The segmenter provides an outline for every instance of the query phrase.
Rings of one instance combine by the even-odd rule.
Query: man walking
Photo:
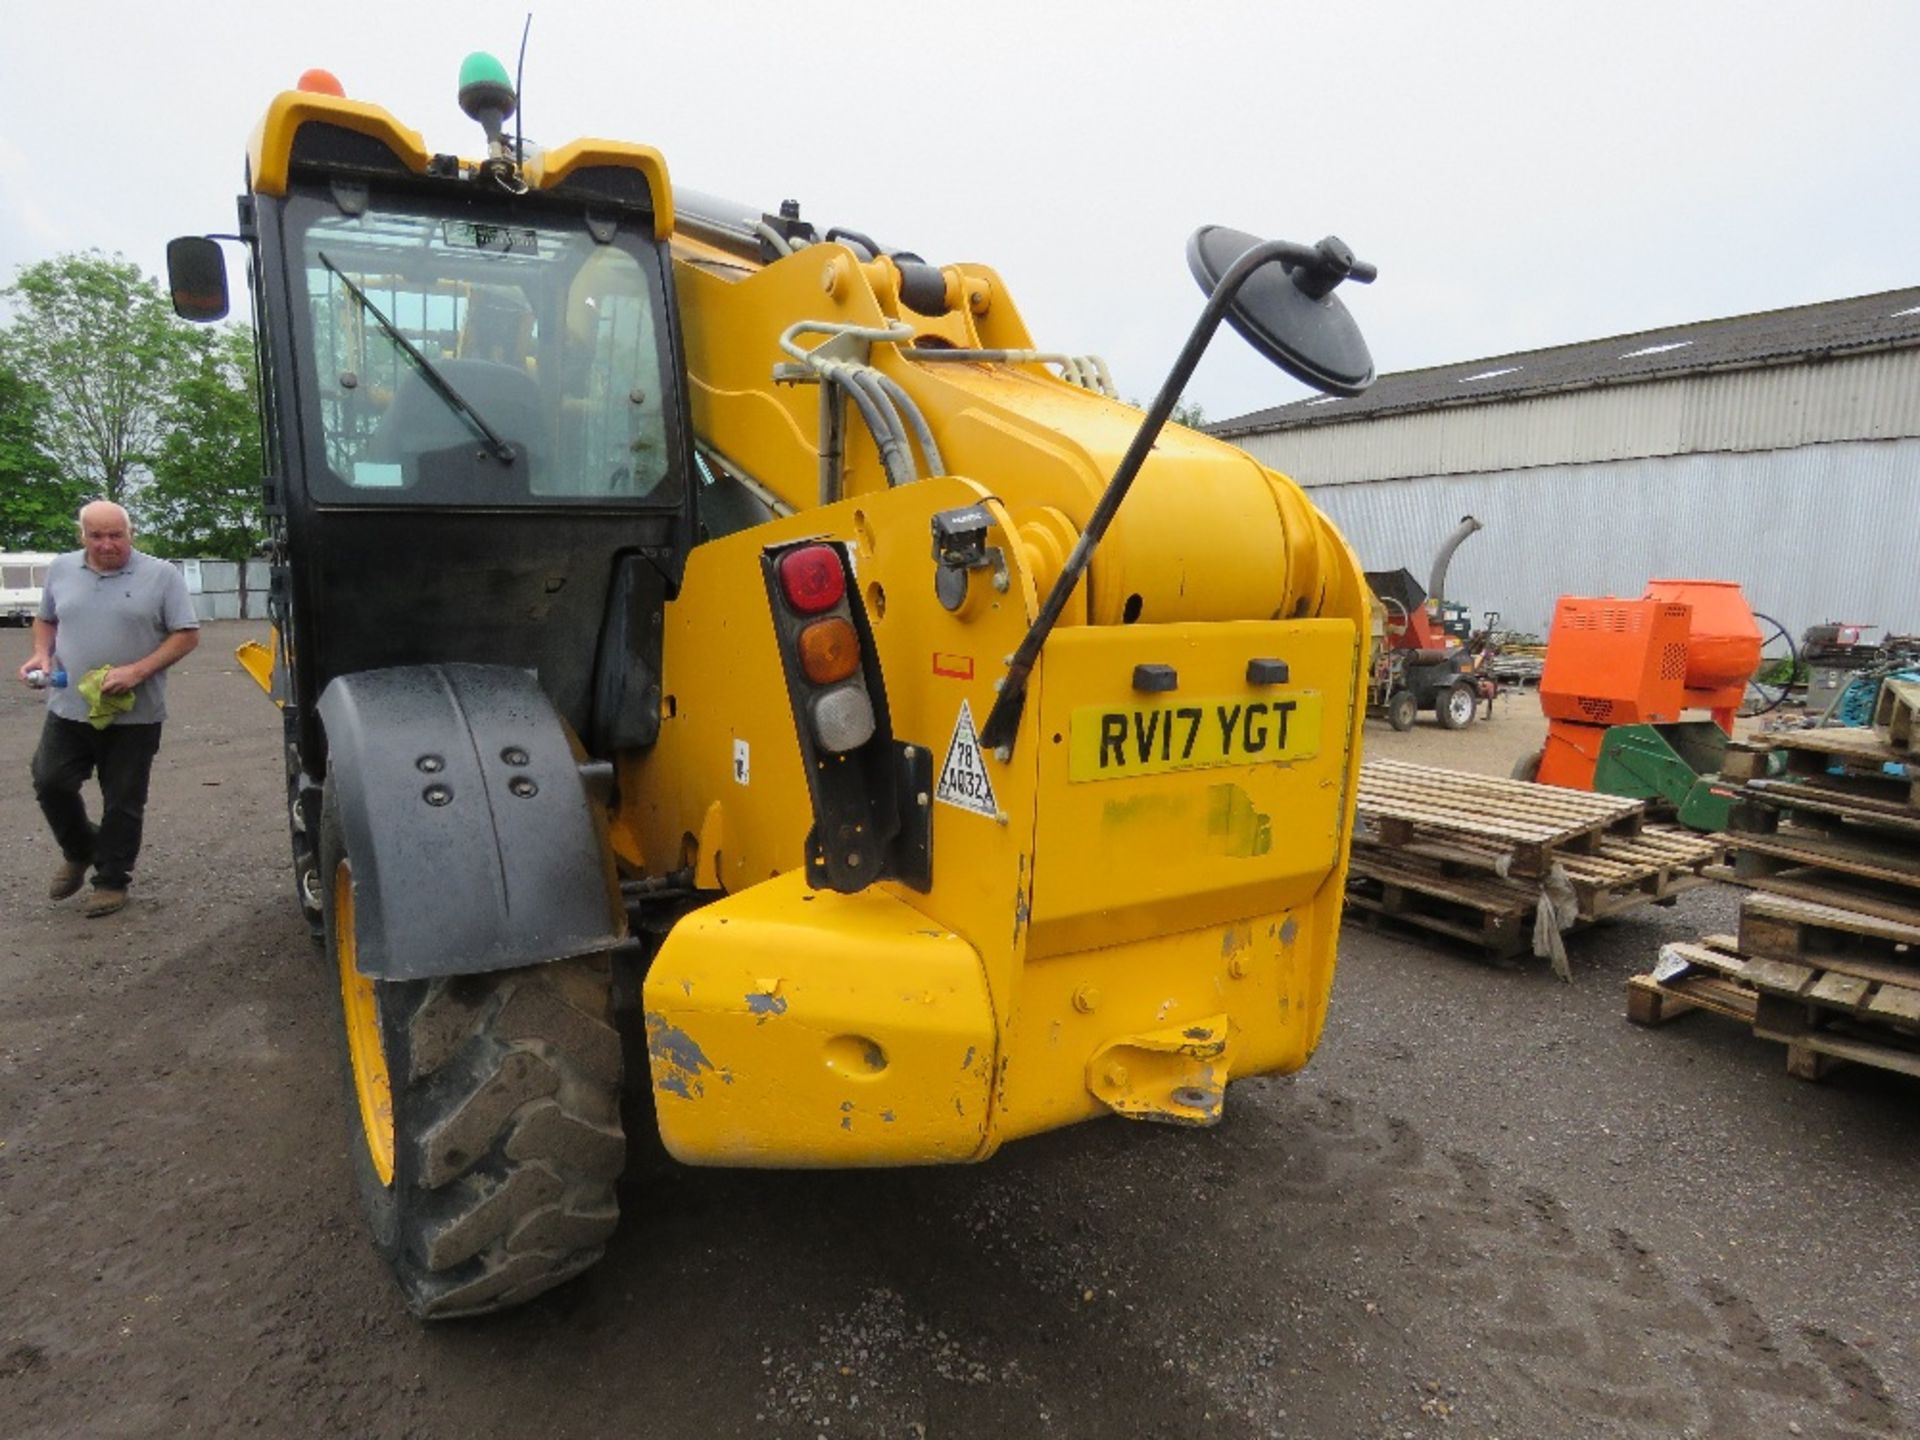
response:
[[[49,898],[60,901],[80,891],[91,866],[94,889],[84,913],[92,919],[123,909],[140,845],[150,775],[165,716],[165,670],[196,648],[199,626],[182,573],[171,564],[133,549],[131,521],[122,506],[102,500],[89,503],[78,514],[82,549],[58,556],[49,567],[39,614],[33,623],[33,654],[18,673],[24,683],[64,668],[70,682],[48,690],[47,717],[31,769],[36,795],[64,858],[51,880]],[[80,788],[97,771],[103,804],[99,826],[90,823]]]

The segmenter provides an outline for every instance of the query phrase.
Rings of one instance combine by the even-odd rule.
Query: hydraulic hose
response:
[[[1119,398],[1106,363],[1097,356],[1075,357],[1059,353],[1012,349],[967,349],[940,347],[903,347],[900,353],[908,359],[932,363],[987,363],[991,364],[1036,363],[1059,365],[1063,372],[1061,379],[1112,398]]]
[[[888,411],[882,409],[873,392],[860,383],[857,370],[841,362],[821,361],[815,367],[824,383],[838,386],[853,400],[877,445],[891,487],[912,480],[911,459],[903,433],[896,431],[897,419],[890,422]]]
[[[794,253],[795,246],[780,232],[763,221],[755,221],[751,228],[753,234],[767,243],[773,250],[776,255],[783,258]]]
[[[871,399],[886,425],[887,437],[884,445],[890,484],[909,483],[919,477],[905,424],[894,401],[883,384],[879,372],[868,366],[849,363],[844,371]]]
[[[848,337],[873,343],[898,343],[912,338],[912,327],[898,323],[881,328],[802,320],[788,327],[779,338],[779,346],[825,385],[840,385],[854,400],[877,445],[891,487],[918,479],[906,426],[895,403],[901,405],[912,422],[931,473],[942,474],[946,471],[924,417],[905,389],[864,362],[827,357],[798,345],[800,334],[820,334],[833,338]],[[830,488],[823,482],[823,494]]]
[[[872,370],[872,374],[884,392],[892,398],[901,413],[912,426],[929,474],[939,476],[947,473],[942,456],[923,413],[913,398],[897,381],[877,370]]]

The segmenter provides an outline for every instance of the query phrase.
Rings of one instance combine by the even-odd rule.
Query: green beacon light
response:
[[[474,52],[466,57],[460,69],[458,99],[463,112],[482,126],[486,133],[493,158],[503,160],[507,158],[503,127],[505,122],[515,112],[516,96],[505,67],[497,58],[485,52]]]

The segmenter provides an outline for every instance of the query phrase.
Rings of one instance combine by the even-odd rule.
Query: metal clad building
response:
[[[1474,514],[1487,526],[1455,555],[1447,590],[1475,611],[1500,610],[1505,625],[1544,634],[1559,594],[1637,595],[1650,577],[1738,579],[1754,605],[1798,633],[1819,620],[1853,621],[1920,633],[1920,296],[1918,288],[1385,376],[1358,399],[1309,399],[1209,427],[1306,485],[1371,570],[1406,566],[1424,581],[1432,555],[1463,514]]]

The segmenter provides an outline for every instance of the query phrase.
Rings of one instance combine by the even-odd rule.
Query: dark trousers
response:
[[[31,768],[36,797],[66,860],[93,866],[95,888],[126,889],[139,851],[151,770],[161,740],[161,724],[112,725],[98,730],[88,723],[60,718],[48,713]],[[104,805],[98,827],[90,823],[80,788],[97,770]]]

